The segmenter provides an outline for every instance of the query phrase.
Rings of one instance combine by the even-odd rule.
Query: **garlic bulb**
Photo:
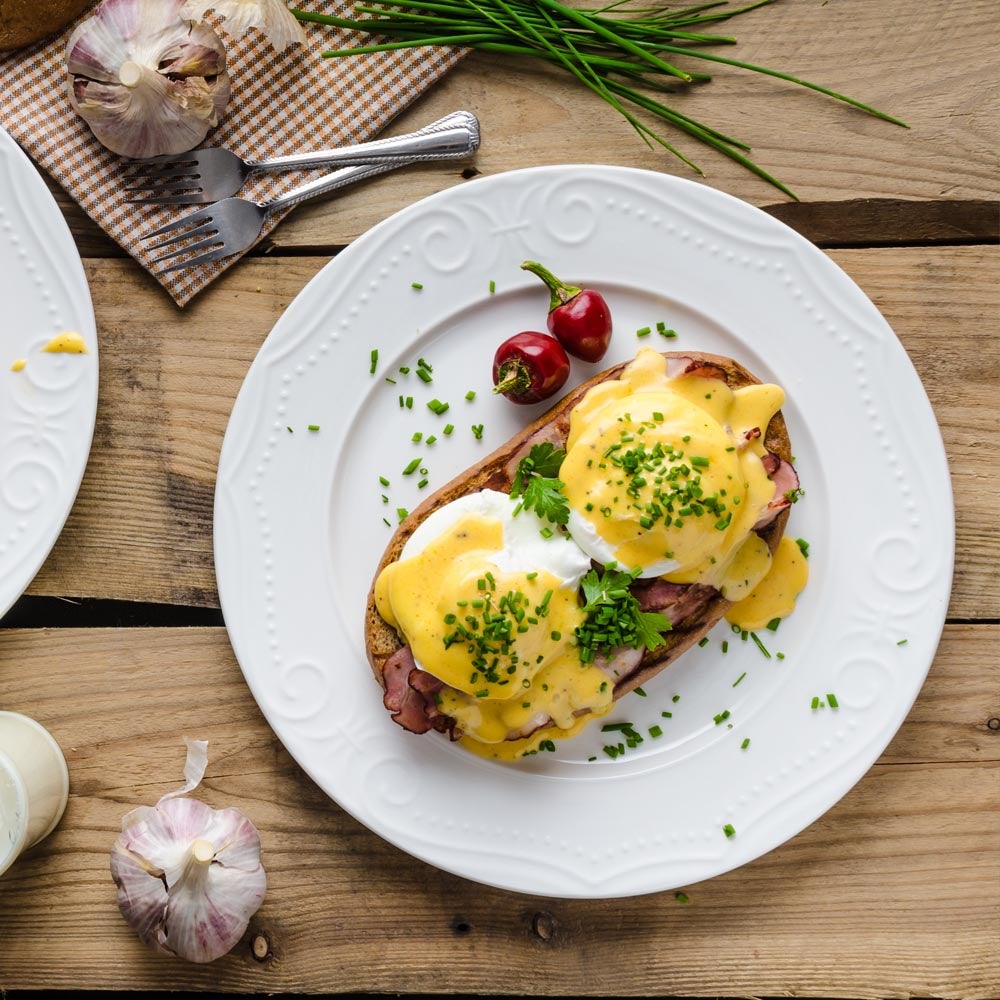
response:
[[[140,807],[124,816],[121,832],[111,851],[111,872],[118,891],[118,903],[124,917],[144,942],[156,950],[195,962],[209,962],[224,955],[238,942],[265,895],[266,877],[260,862],[260,840],[254,825],[236,808],[216,810],[196,800],[182,797],[199,784],[207,766],[207,741],[187,740],[186,786],[163,796],[155,807]]]
[[[186,152],[200,143],[219,118],[230,97],[230,84],[226,69],[226,51],[218,35],[207,24],[193,24],[179,16],[185,0],[104,0],[91,17],[79,24],[70,37],[66,52],[69,101],[104,146],[121,155],[134,158]]]
[[[196,20],[202,18],[208,10],[212,9],[224,19],[223,27],[226,32],[235,37],[242,37],[252,26],[260,29],[278,53],[282,52],[288,45],[305,43],[305,34],[301,24],[292,14],[283,0],[186,0],[181,15]]]

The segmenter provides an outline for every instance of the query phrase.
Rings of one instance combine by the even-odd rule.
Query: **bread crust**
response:
[[[540,432],[568,422],[569,412],[592,386],[618,377],[629,362],[623,362],[594,376],[571,391],[549,410],[474,466],[461,473],[426,499],[401,523],[388,543],[369,590],[365,620],[366,653],[376,680],[385,688],[382,670],[388,658],[403,646],[396,631],[381,618],[375,604],[374,583],[385,566],[396,560],[406,542],[420,523],[434,511],[462,495],[488,489],[509,493],[516,464],[511,462],[527,442]],[[732,603],[719,595],[708,602],[695,621],[683,622],[664,634],[665,644],[645,653],[638,669],[616,684],[613,694],[616,700],[648,681],[704,636],[723,616]],[[733,389],[761,383],[759,379],[734,359],[703,352],[662,352],[666,358],[683,358],[717,367],[725,371],[727,384]],[[763,436],[765,448],[787,462],[791,462],[791,448],[784,419],[780,411],[772,418]],[[783,534],[790,510],[786,507],[759,533],[773,553]],[[565,444],[565,432],[545,438],[560,448]]]

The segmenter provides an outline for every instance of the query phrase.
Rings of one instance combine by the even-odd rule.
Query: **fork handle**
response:
[[[415,161],[411,159],[379,164],[367,164],[344,167],[299,186],[286,193],[259,205],[268,215],[289,208],[316,196],[334,191],[362,180],[395,170]]]
[[[461,158],[474,152],[479,148],[480,134],[478,119],[468,111],[457,111],[411,133],[338,148],[247,162],[247,166],[252,172],[271,171],[327,166],[344,166],[362,164],[386,164],[399,165],[403,163]]]

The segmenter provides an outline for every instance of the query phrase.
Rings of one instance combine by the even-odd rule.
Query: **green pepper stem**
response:
[[[492,391],[497,394],[503,394],[512,393],[516,396],[524,394],[531,387],[531,376],[527,366],[520,359],[515,357],[503,362],[498,371],[498,380]]]
[[[563,282],[555,276],[546,268],[538,262],[530,261],[523,261],[520,267],[534,274],[540,278],[550,290],[551,296],[549,311],[556,309],[581,293],[581,289]]]

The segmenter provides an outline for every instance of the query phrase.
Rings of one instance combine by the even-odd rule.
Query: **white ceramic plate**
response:
[[[419,858],[469,878],[519,891],[571,897],[626,896],[689,884],[746,863],[796,834],[834,804],[867,770],[902,723],[931,664],[946,612],[953,561],[953,507],[944,452],[930,405],[903,348],[871,302],[823,253],[761,211],[709,188],[655,173],[600,166],[566,166],[517,171],[463,185],[420,202],[374,228],[328,265],[292,303],[261,348],[235,405],[221,455],[215,510],[217,572],[224,614],[235,651],[253,694],[279,738],[312,778],[340,805],[379,834]],[[600,749],[615,740],[599,728],[513,765],[482,761],[434,734],[413,737],[391,722],[365,661],[361,628],[366,592],[399,507],[412,508],[424,494],[401,469],[420,456],[433,489],[505,440],[543,407],[520,408],[490,394],[490,362],[500,340],[522,328],[544,329],[547,295],[538,281],[518,268],[523,258],[539,259],[567,279],[605,291],[616,323],[613,346],[601,367],[632,356],[639,344],[713,351],[734,357],[787,389],[786,415],[806,497],[793,511],[789,531],[810,541],[811,581],[794,615],[762,638],[772,659],[720,626],[707,647],[694,649],[605,720],[630,721],[643,733],[660,724],[664,734],[611,761]],[[422,357],[434,367],[431,385],[397,372]],[[442,418],[426,408],[433,397],[451,404]],[[678,331],[676,341],[656,336],[657,320]],[[411,442],[413,432],[438,435],[432,447]],[[811,705],[834,693],[839,709]],[[594,370],[577,363],[571,385]],[[378,348],[377,374],[369,374],[371,350]]]
[[[0,617],[4,614],[30,583],[57,539],[76,496],[88,458],[95,420],[98,388],[98,354],[94,315],[81,259],[63,216],[41,177],[14,141],[0,128],[0,297],[3,313],[0,323]],[[40,353],[40,348],[57,333],[69,330],[81,333],[90,353],[82,355]],[[11,372],[11,365],[21,358],[28,362],[21,372]]]

